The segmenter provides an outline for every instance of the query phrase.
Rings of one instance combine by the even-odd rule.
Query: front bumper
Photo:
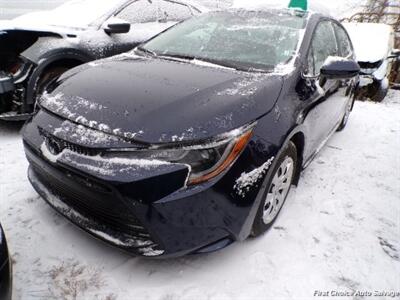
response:
[[[11,300],[12,292],[12,267],[8,252],[7,245],[5,241],[5,237],[0,226],[0,240],[1,238],[0,247],[1,247],[0,252],[0,299],[5,300]]]
[[[217,250],[226,246],[236,240],[245,240],[250,232],[254,215],[254,205],[258,190],[249,192],[245,199],[234,192],[235,180],[253,164],[254,150],[246,149],[229,171],[207,183],[190,187],[183,187],[178,183],[185,180],[179,177],[188,173],[177,172],[159,175],[140,181],[134,176],[126,183],[127,176],[119,177],[99,177],[77,167],[58,162],[51,162],[40,150],[45,138],[39,128],[46,125],[54,129],[63,120],[41,111],[24,126],[23,133],[26,156],[30,164],[29,178],[36,191],[55,209],[69,220],[94,236],[108,243],[135,254],[148,257],[175,257],[193,253],[203,253]]]
[[[182,194],[170,195],[159,201],[149,204],[133,201],[123,196],[117,187],[109,183],[95,181],[91,179],[82,177],[78,174],[52,166],[27,147],[26,154],[30,164],[28,175],[30,181],[37,192],[56,210],[72,222],[99,239],[132,253],[147,257],[174,257],[196,252],[207,252],[203,249],[216,250],[229,244],[235,239],[225,228],[223,212],[216,207],[217,199],[222,197],[207,190],[199,193],[194,190]],[[219,199],[223,204],[223,199]]]

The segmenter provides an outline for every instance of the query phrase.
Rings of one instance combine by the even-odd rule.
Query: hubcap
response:
[[[269,189],[264,205],[263,220],[265,224],[269,224],[274,220],[281,208],[290,189],[292,182],[294,170],[294,162],[291,157],[287,156],[281,164],[277,170],[274,176]]]

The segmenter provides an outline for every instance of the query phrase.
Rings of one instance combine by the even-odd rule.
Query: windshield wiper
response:
[[[155,52],[141,46],[138,46],[136,49],[142,52],[149,54],[153,56],[158,56],[156,52],[155,54]]]
[[[179,54],[171,54],[165,53],[167,54],[160,54],[159,57],[166,58],[174,58],[182,60],[187,60],[191,61],[197,58],[194,56]]]
[[[250,67],[241,65],[240,63],[223,60],[203,58],[196,58],[196,60],[197,60],[212,64],[227,68],[232,69],[239,71],[250,72],[268,72],[267,70]]]
[[[164,53],[158,55],[159,58],[163,58],[167,59],[176,60],[181,62],[184,61],[188,61],[189,63],[202,62],[208,63],[213,65],[231,69],[239,71],[250,72],[259,72],[268,73],[269,71],[265,69],[261,69],[249,66],[242,65],[236,62],[209,58],[199,57],[190,55],[173,53]]]
[[[189,55],[181,54],[169,53],[171,54],[167,53],[165,54],[159,55],[159,57],[164,58],[169,58],[174,59],[174,58],[180,61],[184,60],[185,61],[194,62],[196,61],[203,62],[219,66],[237,70],[236,66],[229,64],[225,62],[213,59],[206,58]]]

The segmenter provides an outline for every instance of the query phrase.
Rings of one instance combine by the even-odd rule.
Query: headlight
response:
[[[190,176],[188,182],[189,185],[198,184],[209,180],[217,176],[233,164],[236,159],[246,146],[252,135],[253,129],[255,124],[243,127],[222,135],[214,139],[204,143],[172,148],[173,147],[154,147],[154,149],[137,150],[127,149],[118,149],[107,152],[104,156],[109,156],[135,159],[158,160],[188,165],[190,168]]]

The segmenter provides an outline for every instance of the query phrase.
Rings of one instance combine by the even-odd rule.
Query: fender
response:
[[[238,241],[244,241],[250,236],[254,221],[259,207],[264,196],[264,192],[273,174],[272,173],[276,165],[277,161],[275,158],[268,170],[263,182],[260,187],[257,195],[250,210],[246,220],[243,226],[241,231],[238,236]],[[270,154],[276,158],[279,157],[283,152],[286,147],[292,139],[296,134],[300,133],[304,135],[304,129],[302,124],[301,124],[294,127],[286,137],[279,150],[275,155],[272,153]],[[297,169],[293,183],[297,186],[301,172],[304,168],[304,161],[305,161],[303,156],[299,156],[300,162],[301,167]],[[307,142],[304,140],[304,144]]]
[[[52,56],[61,51],[66,51],[70,50],[76,51],[77,46],[79,41],[76,34],[71,34],[64,36],[60,35],[46,36],[42,36],[38,38],[36,42],[22,52],[20,55],[35,63],[39,64],[41,60]]]
[[[53,51],[52,55],[46,56],[41,58],[37,66],[34,70],[28,81],[27,86],[26,100],[26,104],[34,104],[35,102],[34,96],[37,83],[44,70],[50,65],[55,62],[63,60],[68,59],[79,61],[83,64],[94,59],[85,54],[77,50],[69,48],[71,49],[58,49],[57,51]]]

